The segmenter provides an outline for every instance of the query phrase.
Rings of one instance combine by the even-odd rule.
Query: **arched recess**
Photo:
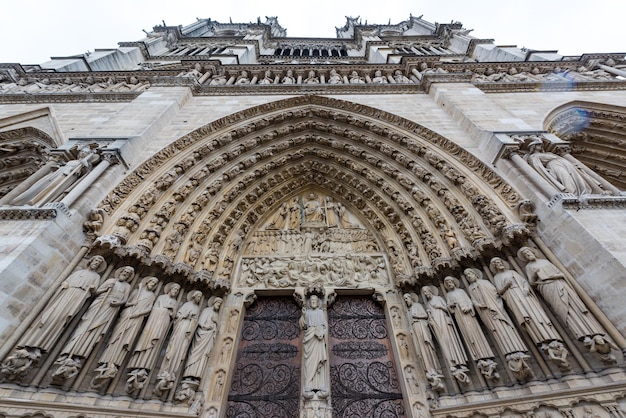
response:
[[[58,145],[54,139],[44,132],[34,127],[25,127],[2,132],[0,132],[0,199],[7,194],[23,181],[35,172],[48,161],[49,150],[54,148]]]
[[[571,143],[571,154],[611,183],[622,190],[626,189],[626,107],[581,101],[574,101],[561,106],[551,112],[546,119],[545,124],[546,129]]]
[[[415,123],[373,108],[330,98],[307,96],[283,100],[252,108],[215,121],[181,138],[149,159],[128,176],[99,205],[108,215],[95,244],[114,250],[118,255],[135,257],[148,265],[160,265],[171,273],[183,273],[192,282],[204,282],[211,287],[228,288],[242,248],[246,246],[253,231],[266,224],[284,203],[312,192],[341,204],[368,231],[389,261],[396,285],[410,284],[457,266],[465,259],[473,259],[510,241],[524,238],[528,232],[523,224],[518,222],[513,210],[520,197],[504,180],[474,156],[447,139]],[[221,261],[217,265],[206,260],[209,255]]]

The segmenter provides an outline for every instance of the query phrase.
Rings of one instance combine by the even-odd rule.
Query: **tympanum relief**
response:
[[[240,274],[237,283],[241,287],[268,288],[288,288],[319,283],[339,288],[356,288],[388,285],[390,281],[385,259],[371,232],[362,225],[355,216],[347,211],[343,204],[332,197],[310,192],[295,197],[281,204],[270,216],[262,228],[251,233],[244,243]]]

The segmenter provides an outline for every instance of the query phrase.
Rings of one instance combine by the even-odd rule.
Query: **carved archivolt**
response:
[[[547,129],[569,142],[572,155],[603,177],[608,181],[622,190],[626,189],[626,155],[624,151],[626,144],[626,108],[618,106],[610,106],[587,102],[573,102],[554,110],[548,117],[545,124]]]
[[[98,240],[99,245],[115,248],[119,255],[133,255],[149,264],[156,263],[221,286],[229,282],[236,260],[229,260],[228,254],[236,252],[251,239],[250,233],[258,222],[265,222],[288,201],[316,189],[359,219],[364,229],[373,231],[377,244],[389,257],[396,280],[412,281],[416,275],[431,275],[440,268],[455,266],[463,258],[473,258],[486,248],[499,247],[502,241],[526,234],[524,228],[514,228],[515,217],[509,209],[520,199],[512,188],[480,161],[453,143],[418,125],[372,108],[324,98],[311,97],[285,100],[244,111],[201,128],[175,142],[142,165],[105,198],[101,206],[109,215]],[[211,264],[210,257],[221,260],[220,265]],[[501,199],[494,201],[491,197],[493,189]]]

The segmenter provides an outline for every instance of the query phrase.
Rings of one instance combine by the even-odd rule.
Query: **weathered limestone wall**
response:
[[[69,103],[0,105],[0,118],[49,106],[65,138],[123,138],[121,153],[129,167],[113,166],[72,209],[70,218],[61,216],[53,221],[4,221],[2,227],[12,238],[4,243],[0,264],[3,307],[0,313],[0,335],[5,336],[24,316],[30,300],[37,300],[76,252],[82,240],[82,223],[89,209],[94,207],[120,180],[139,164],[159,150],[184,135],[215,120],[250,107],[287,98],[292,96],[193,96],[186,87],[154,87],[129,103]],[[491,163],[489,156],[495,154],[494,142],[489,139],[494,131],[517,131],[542,130],[545,118],[552,109],[574,100],[626,105],[626,92],[571,92],[486,94],[470,84],[433,84],[430,94],[374,95],[342,95],[335,98],[378,108],[416,122],[444,136],[469,150],[487,163]],[[626,308],[620,310],[617,293],[611,291],[620,287],[626,259],[626,253],[621,244],[624,210],[600,210],[565,211],[558,205],[550,209],[544,202],[536,207],[541,219],[539,230],[542,237],[612,320],[618,324],[626,324]],[[535,192],[520,180],[519,173],[498,165],[502,175],[527,197],[534,198]],[[46,278],[37,278],[38,271],[46,271]],[[26,302],[13,303],[19,299]]]

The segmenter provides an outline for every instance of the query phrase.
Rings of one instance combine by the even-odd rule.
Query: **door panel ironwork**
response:
[[[237,360],[229,395],[226,416],[234,418],[292,418],[298,416],[300,399],[301,341],[299,322],[301,311],[293,299],[288,297],[275,297],[271,298],[260,298],[248,309],[244,318],[241,340],[239,344]]]
[[[348,297],[339,297],[329,310],[330,369],[333,416],[337,418],[352,417],[369,417],[396,418],[405,417],[401,391],[394,363],[383,308],[367,296],[350,296]]]

